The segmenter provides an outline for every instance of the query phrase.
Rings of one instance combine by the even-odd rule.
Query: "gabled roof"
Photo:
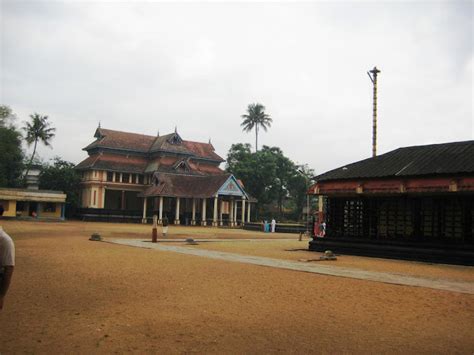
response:
[[[177,132],[161,136],[154,136],[111,130],[102,128],[98,128],[95,133],[96,141],[90,144],[83,149],[87,151],[98,148],[104,148],[129,151],[139,153],[165,152],[187,154],[199,158],[222,162],[225,160],[214,152],[214,147],[209,143],[204,143],[188,141],[182,139]]]
[[[229,174],[225,174],[209,176],[200,176],[182,175],[162,173],[158,173],[153,176],[158,180],[158,184],[148,187],[141,196],[145,196],[149,197],[154,196],[167,196],[188,198],[192,197],[199,198],[209,198],[215,196],[223,184],[228,180],[231,175]]]
[[[384,154],[340,167],[315,177],[315,181],[340,180],[374,178],[420,176],[443,174],[474,174],[474,141],[469,141],[406,147],[397,149]]]

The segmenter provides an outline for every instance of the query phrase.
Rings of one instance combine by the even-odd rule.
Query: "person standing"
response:
[[[271,224],[271,232],[274,233],[275,233],[276,225],[276,221],[273,217],[272,219]]]
[[[15,262],[15,249],[13,241],[9,235],[5,232],[0,225],[0,310],[3,309],[4,299],[8,291],[11,281],[13,273]]]
[[[168,232],[168,226],[169,222],[167,216],[165,216],[162,221],[162,233],[163,237],[167,237],[166,236]]]

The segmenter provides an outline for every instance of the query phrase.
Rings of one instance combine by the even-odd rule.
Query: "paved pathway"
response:
[[[162,243],[155,243],[147,242],[135,239],[111,239],[108,238],[104,241],[124,245],[173,252],[233,262],[237,262],[284,269],[314,273],[335,276],[401,285],[430,288],[434,289],[471,294],[474,294],[474,283],[470,282],[455,281],[409,276],[399,274],[361,270],[328,265],[314,264],[255,256],[251,256],[232,253],[197,249],[190,247],[165,245]]]

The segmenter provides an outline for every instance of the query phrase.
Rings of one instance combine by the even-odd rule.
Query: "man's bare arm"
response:
[[[4,271],[0,286],[0,297],[3,298],[6,294],[9,288],[13,273],[14,270],[14,266],[4,266]]]

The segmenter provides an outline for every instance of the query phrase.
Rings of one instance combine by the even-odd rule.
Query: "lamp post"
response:
[[[377,130],[377,76],[379,72],[380,74],[380,69],[379,71],[375,65],[374,68],[366,73],[368,74],[368,75],[373,84],[373,127],[372,148],[372,156],[374,157],[376,156],[376,152]]]

